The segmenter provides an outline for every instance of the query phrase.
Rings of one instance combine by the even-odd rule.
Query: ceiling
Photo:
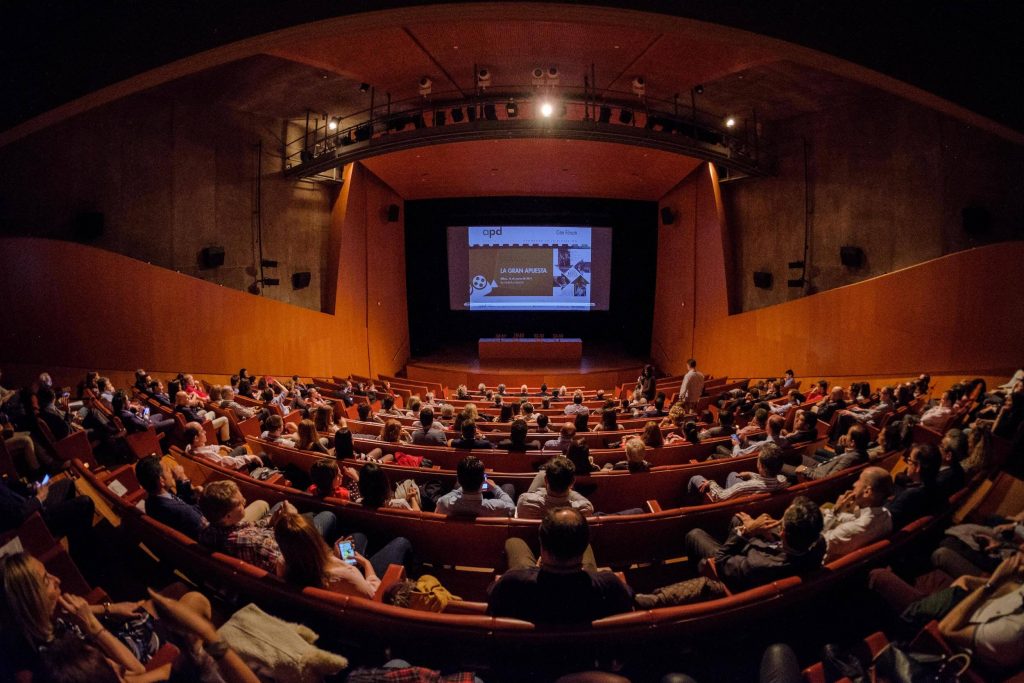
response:
[[[449,59],[444,52],[517,44],[520,55],[555,60],[566,72],[593,59],[587,50],[595,43],[633,57],[648,44],[647,28],[663,26],[669,34],[679,21],[704,22],[695,43],[665,38],[652,46],[651,61],[668,56],[661,64],[638,62],[654,85],[711,79],[745,67],[743,50],[730,39],[724,57],[703,39],[726,28],[752,46],[768,41],[807,46],[827,61],[831,55],[913,85],[1023,130],[1024,102],[1017,83],[1024,64],[1024,42],[1019,39],[1019,7],[1013,2],[979,3],[973,0],[947,0],[927,5],[871,0],[856,3],[750,2],[743,0],[694,0],[668,3],[661,0],[592,0],[593,6],[552,2],[491,3],[448,1],[447,6],[422,0],[296,0],[286,3],[253,2],[125,3],[118,0],[94,0],[88,3],[6,3],[0,13],[8,29],[0,46],[0,77],[13,95],[0,102],[0,131],[106,87],[211,51],[234,53],[233,60],[253,54],[238,47],[257,38],[272,48],[300,50],[350,26],[405,29],[458,80],[466,78],[476,53],[458,63]],[[631,68],[630,60],[598,61],[598,84],[605,86]],[[353,74],[375,65],[374,60],[393,44],[375,44],[363,63],[323,60]],[[563,30],[560,23],[591,24],[585,35]],[[633,11],[633,18],[605,20],[618,6]],[[521,22],[504,30],[487,24],[511,19]],[[461,29],[473,21],[485,29],[469,36]],[[408,64],[410,73],[423,72],[421,55]],[[270,46],[272,31],[285,36],[281,43]],[[548,21],[548,28],[540,31],[529,22]],[[502,62],[518,53],[501,51]],[[681,59],[691,65],[677,73]]]
[[[446,144],[397,152],[363,160],[364,165],[407,200],[453,197],[488,196],[534,196],[589,197],[657,201],[694,170],[702,161],[670,153],[613,143],[550,139],[527,139],[523,140],[487,140]]]

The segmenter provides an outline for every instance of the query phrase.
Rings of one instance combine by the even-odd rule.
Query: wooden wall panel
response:
[[[406,363],[408,328],[405,304],[404,241],[401,223],[387,224],[375,208],[400,201],[396,194],[364,170],[353,174],[347,196],[356,200],[335,205],[332,232],[339,247],[337,312],[333,316],[227,288],[96,248],[71,243],[30,238],[0,238],[0,291],[4,291],[3,326],[0,335],[0,363],[26,368],[41,367],[131,369],[140,366],[159,374],[187,371],[210,377],[230,375],[243,366],[260,373],[313,375],[395,373]],[[367,298],[380,305],[381,314],[366,315]],[[366,262],[386,265],[371,272],[368,286]]]
[[[855,284],[754,311],[729,316],[723,236],[728,234],[713,170],[691,174],[677,190],[664,199],[685,211],[690,206],[679,198],[691,192],[697,199],[695,213],[679,217],[686,230],[696,230],[696,288],[692,303],[697,309],[692,331],[695,355],[705,372],[757,377],[776,376],[790,366],[802,377],[912,376],[923,370],[934,375],[1010,375],[1024,356],[1024,280],[1010,276],[1024,260],[1024,241],[996,244],[956,253]],[[660,323],[656,328],[651,352],[663,371],[683,372],[683,354],[665,352],[687,333]],[[678,249],[678,234],[662,230],[659,247],[668,253]],[[672,296],[685,297],[685,291],[670,280],[665,288]],[[663,272],[659,264],[659,301],[662,294]]]

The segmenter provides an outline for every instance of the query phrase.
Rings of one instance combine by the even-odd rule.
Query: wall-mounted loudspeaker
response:
[[[98,239],[104,233],[104,214],[100,212],[82,212],[77,215],[74,222],[73,230],[75,239],[88,242]]]
[[[842,246],[840,250],[840,259],[843,266],[854,268],[859,268],[864,265],[865,257],[864,251],[860,247],[852,246]]]
[[[222,266],[225,260],[225,252],[223,247],[219,246],[210,246],[202,249],[200,253],[200,261],[202,268],[207,269],[216,268]]]
[[[387,221],[393,223],[398,222],[400,214],[400,207],[396,204],[389,204],[386,211]]]
[[[302,289],[308,287],[311,281],[311,272],[296,272],[291,275],[293,289]]]
[[[663,225],[670,225],[674,223],[675,217],[675,213],[672,208],[667,206],[661,208],[661,220]]]
[[[991,216],[989,212],[985,207],[979,206],[969,206],[962,209],[962,220],[963,230],[970,235],[977,235],[989,232],[991,225]]]
[[[762,289],[771,289],[773,282],[773,275],[769,272],[755,271],[753,274],[753,280],[755,287]]]

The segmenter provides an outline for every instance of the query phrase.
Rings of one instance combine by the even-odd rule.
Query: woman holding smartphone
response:
[[[380,585],[379,575],[384,573],[390,564],[408,565],[411,558],[411,543],[401,536],[393,540],[369,559],[362,555],[357,548],[365,549],[366,537],[361,534],[341,538],[333,547],[329,547],[317,530],[306,518],[298,514],[282,514],[274,528],[275,537],[284,559],[280,574],[285,580],[297,586],[314,586],[334,592],[372,599]]]

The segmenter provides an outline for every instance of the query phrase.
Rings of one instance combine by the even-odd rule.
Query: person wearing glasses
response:
[[[937,486],[936,481],[941,465],[941,457],[937,449],[932,444],[914,444],[908,455],[904,456],[906,470],[897,476],[894,497],[886,506],[893,518],[893,528],[898,530],[908,523],[938,510],[944,502]]]

